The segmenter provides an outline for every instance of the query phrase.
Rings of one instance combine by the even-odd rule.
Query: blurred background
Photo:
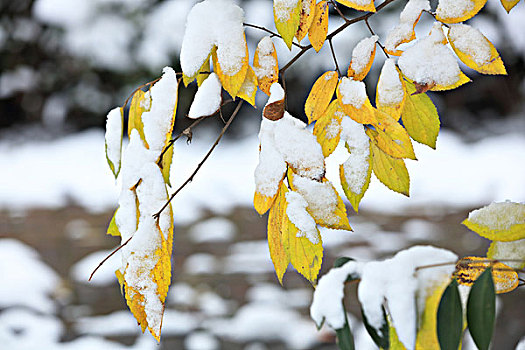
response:
[[[190,185],[173,202],[176,222],[172,282],[164,320],[162,345],[157,346],[150,335],[142,336],[126,306],[113,273],[119,263],[119,256],[112,257],[88,283],[89,274],[120,241],[104,233],[116,207],[118,189],[104,158],[104,129],[107,110],[122,104],[136,87],[158,77],[166,64],[180,71],[178,59],[187,14],[196,0],[111,0],[0,0],[0,343],[7,349],[89,349],[99,346],[109,349],[334,349],[334,333],[324,328],[318,332],[308,314],[313,288],[294,271],[287,272],[282,288],[275,277],[266,242],[266,219],[252,210],[253,174],[258,158],[257,132],[266,95],[257,94],[258,110],[246,105],[219,147]],[[462,255],[486,253],[488,243],[459,224],[471,210],[498,200],[525,201],[525,5],[522,0],[508,15],[497,0],[489,0],[482,12],[469,22],[495,44],[506,65],[508,76],[482,76],[462,65],[463,71],[474,81],[453,91],[429,94],[439,110],[442,126],[436,152],[423,145],[414,145],[419,161],[406,161],[411,175],[411,199],[389,191],[374,178],[358,215],[348,210],[354,232],[322,230],[326,252],[322,272],[326,272],[338,255],[367,260],[390,256],[398,250],[416,244],[434,244]],[[308,52],[286,73],[288,111],[304,120],[303,104],[315,79],[324,71],[335,69],[328,46],[318,53]],[[174,188],[185,180],[209,148],[223,123],[218,117],[204,122],[194,132],[193,143],[176,142],[172,173]],[[525,333],[525,321],[522,317],[524,288],[498,298],[499,311],[494,349],[513,349]],[[364,23],[357,23],[333,40],[339,64],[346,70],[354,45],[369,34]],[[274,30],[271,0],[236,1],[245,11],[245,21]],[[395,24],[405,1],[396,1],[369,20],[381,40]],[[361,325],[355,291],[350,286],[347,295],[358,349],[375,348]],[[180,89],[175,133],[189,124],[186,114],[196,87]],[[371,101],[384,58],[379,50],[366,82]],[[246,27],[251,58],[257,43],[266,33]],[[296,53],[275,40],[281,67]],[[417,35],[426,35],[433,22],[425,14],[417,27]],[[334,12],[330,19],[330,31],[343,23]],[[328,178],[334,179],[336,158],[329,161]],[[349,18],[359,14],[340,6]],[[465,348],[475,348],[467,339]]]

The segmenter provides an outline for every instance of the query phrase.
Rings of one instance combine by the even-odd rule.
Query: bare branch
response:
[[[270,30],[264,27],[248,23],[243,23],[244,26],[253,28],[261,30],[271,34],[271,37],[277,37],[283,40],[284,40],[281,35]],[[292,40],[292,45],[302,49],[305,47],[293,41]]]
[[[112,256],[130,242],[130,241],[133,237],[134,236],[130,236],[125,242],[115,249],[106,257],[100,262],[98,266],[94,269],[89,278],[88,281],[92,281],[91,280],[96,271]]]
[[[335,65],[336,69],[338,73],[338,76],[341,77],[342,75],[340,70],[339,67],[335,53],[332,42],[332,38],[331,40],[330,38],[329,43],[332,55]]]
[[[387,58],[391,58],[390,57],[385,48],[379,40],[378,39],[377,43],[380,47]],[[369,30],[372,35],[376,35],[374,31],[369,23],[368,19],[369,18],[365,19],[366,26],[367,26]]]

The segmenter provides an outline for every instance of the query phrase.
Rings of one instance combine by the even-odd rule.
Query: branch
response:
[[[88,281],[92,281],[91,280],[96,271],[112,256],[122,248],[129,243],[133,236],[130,236],[125,242],[115,249],[106,257],[100,262],[98,266],[94,269],[89,278]]]
[[[240,100],[237,106],[219,135],[212,146],[193,172],[187,180],[172,194],[168,200],[158,212],[152,216],[157,220],[162,212],[169,204],[173,199],[186,185],[192,181],[194,177],[219,143],[221,139],[237,115],[238,114],[243,103],[243,100]]]
[[[391,58],[390,57],[385,48],[378,39],[377,43],[380,47],[387,58]],[[376,35],[374,31],[370,25],[368,21],[368,17],[367,19],[365,19],[366,26],[367,26],[369,30],[372,35]]]
[[[366,20],[383,9],[385,6],[397,0],[386,0],[382,3],[376,7],[376,12],[370,12],[359,17],[349,20],[343,24],[334,31],[327,36],[325,40],[330,40],[341,32],[349,26],[353,24],[361,21]],[[303,55],[312,48],[311,43],[310,45],[303,47],[285,66],[280,69],[279,73],[282,74],[295,62]]]
[[[271,34],[271,37],[277,37],[283,40],[284,42],[284,40],[281,35],[270,30],[264,27],[248,23],[243,23],[244,26],[253,28],[261,30]],[[302,49],[305,47],[293,41],[292,40],[292,45]]]
[[[341,77],[342,75],[340,70],[339,67],[335,53],[332,42],[332,38],[331,40],[330,38],[329,43],[332,55],[336,68],[337,72],[338,72],[338,76]]]

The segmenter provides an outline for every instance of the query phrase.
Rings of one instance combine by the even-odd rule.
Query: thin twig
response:
[[[243,23],[244,26],[253,28],[261,30],[271,34],[272,37],[277,37],[283,40],[282,36],[264,27],[248,23]],[[293,41],[292,40],[292,45],[293,45],[301,49],[305,47]]]
[[[376,12],[370,12],[364,15],[357,17],[346,22],[336,29],[336,30],[329,34],[325,40],[329,40],[344,30],[349,26],[353,24],[367,19],[377,13],[383,8],[396,0],[386,0],[382,3],[376,7]],[[284,66],[280,69],[279,73],[282,74],[303,55],[312,48],[311,44],[304,47]]]
[[[337,4],[334,0],[330,0],[334,8],[342,19],[346,22],[348,22],[350,21],[342,12],[339,8]]]
[[[219,135],[212,146],[193,172],[183,184],[172,194],[168,200],[158,212],[152,216],[157,220],[162,212],[169,204],[173,199],[186,185],[192,181],[194,177],[212,153],[231,124],[240,110],[244,100],[240,100],[237,106]]]
[[[460,259],[459,261],[455,262],[446,262],[434,264],[419,266],[414,269],[417,271],[423,269],[451,265],[455,265],[459,262],[460,263],[464,262],[473,264],[486,263],[495,264],[499,262],[517,262],[519,263],[524,261],[521,259],[490,259],[486,258],[488,259],[472,260],[464,260]],[[522,272],[524,270],[511,268],[513,271]],[[509,270],[507,269],[499,269],[502,270]]]
[[[342,76],[335,53],[332,42],[332,39],[330,39],[329,41],[328,39],[332,55],[339,78],[340,77]]]
[[[156,79],[147,83],[145,83],[139,86],[134,90],[132,92],[127,98],[123,106],[124,107],[128,104],[129,100],[133,97],[136,92],[144,87],[155,83],[161,79],[160,77]]]
[[[88,281],[92,281],[91,280],[96,271],[112,256],[122,248],[129,243],[129,241],[134,237],[132,236],[131,236],[122,244],[114,250],[106,257],[100,262],[98,266],[94,269],[89,278]]]
[[[385,48],[379,40],[378,39],[377,43],[380,47],[387,58],[391,58],[390,57]],[[369,23],[368,19],[369,18],[365,19],[366,26],[367,26],[369,30],[372,35],[376,35],[374,31]]]

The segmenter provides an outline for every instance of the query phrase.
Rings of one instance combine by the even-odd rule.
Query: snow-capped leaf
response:
[[[376,122],[375,109],[371,104],[366,93],[365,84],[361,81],[356,81],[346,77],[343,77],[337,89],[337,98],[341,107],[346,115],[347,115],[355,121],[362,124],[372,124]]]
[[[261,39],[258,44],[254,56],[253,68],[258,80],[258,85],[261,91],[270,96],[270,88],[272,84],[278,81],[279,72],[277,55],[274,44],[269,36],[266,36]]]
[[[376,92],[376,107],[392,117],[398,121],[401,115],[407,95],[405,91],[404,81],[400,72],[393,59],[387,59],[384,64],[379,77]]]
[[[245,79],[239,91],[237,96],[243,99],[255,107],[255,98],[257,90],[258,82],[257,77],[252,67],[248,66],[248,70],[246,74]]]
[[[281,284],[288,265],[290,261],[289,255],[285,249],[285,241],[287,238],[290,223],[286,214],[286,206],[287,204],[285,195],[288,190],[285,185],[281,182],[275,202],[270,211],[268,219],[268,226],[267,230],[270,255],[278,278]]]
[[[380,348],[385,350],[389,350],[389,324],[387,319],[387,315],[384,307],[382,307],[383,317],[383,322],[380,328],[380,332],[370,325],[366,316],[362,308],[361,309],[361,313],[364,326],[370,336],[376,345]]]
[[[357,10],[364,11],[372,12],[376,12],[376,9],[374,5],[374,1],[373,0],[369,0],[365,1],[359,0],[354,1],[350,0],[335,0],[339,3],[346,6]]]
[[[395,120],[387,114],[382,112],[383,111],[375,110],[377,122],[373,123],[374,128],[367,128],[366,133],[375,144],[386,153],[391,156],[397,158],[403,158],[416,159],[410,138],[406,130]]]
[[[123,110],[120,106],[110,111],[107,116],[105,138],[105,147],[106,159],[111,170],[116,179],[121,169],[121,156],[123,133],[123,127],[124,123],[123,116]]]
[[[518,275],[514,270],[514,269],[503,263],[492,261],[486,258],[473,256],[469,256],[461,259],[457,262],[455,276],[458,282],[463,285],[472,286],[479,277],[486,269],[490,267],[492,272],[492,278],[496,293],[500,294],[509,292],[515,289],[519,283]]]
[[[504,260],[507,265],[513,268],[517,269],[521,269],[525,268],[525,238],[520,240],[512,241],[509,242],[493,241],[490,246],[487,252],[487,258],[492,259],[500,260]]]
[[[375,57],[376,49],[376,43],[379,37],[377,35],[371,36],[373,37],[362,39],[354,48],[352,54],[352,58],[348,69],[347,76],[352,78],[355,80],[363,80],[368,73],[371,67]]]
[[[151,105],[151,101],[150,94],[146,96],[145,92],[139,89],[135,93],[132,98],[128,114],[128,137],[131,136],[131,131],[136,128],[141,138],[148,148],[148,146],[144,134],[144,126],[142,120],[142,115],[145,111],[149,110]]]
[[[431,86],[429,90],[432,91],[442,91],[451,90],[463,85],[472,81],[471,79],[462,72],[460,70],[457,81],[455,83],[447,85],[438,84],[432,85]]]
[[[289,1],[283,0],[274,0],[273,5],[274,20],[277,31],[282,37],[289,49],[291,50],[292,42],[299,25],[302,8],[302,0],[293,0]]]
[[[440,0],[438,6],[436,10],[436,19],[441,22],[446,23],[457,23],[465,21],[475,16],[484,6],[487,0]]]
[[[211,51],[207,58],[202,65],[195,74],[191,77],[186,76],[183,72],[183,82],[186,87],[192,82],[196,79],[197,81],[198,86],[200,87],[202,83],[208,76],[209,75],[204,73],[206,72],[210,72],[210,65]]]
[[[424,93],[416,94],[416,89],[413,83],[407,82],[405,83],[406,91],[406,99],[401,114],[403,123],[409,135],[416,141],[424,144],[434,149],[436,148],[436,143],[440,127],[440,122],[437,110],[430,98]]]
[[[161,169],[165,183],[169,186],[171,187],[170,176],[171,164],[172,164],[174,148],[171,144],[171,146],[168,146],[168,143],[165,147],[169,147],[166,150],[162,157],[162,160],[159,166]]]
[[[351,158],[344,163],[340,165],[339,170],[341,185],[348,200],[357,214],[358,208],[360,202],[363,197],[369,186],[373,166],[372,161],[373,155],[370,147],[370,150],[367,159],[368,166],[365,173],[364,180],[364,184],[359,192],[360,193],[355,193],[349,183],[349,179],[354,177],[355,176],[352,165]],[[347,162],[349,162],[347,167],[346,164]]]
[[[400,44],[410,42],[416,38],[414,29],[416,25],[421,17],[422,11],[430,11],[430,4],[428,0],[409,0],[400,14],[399,23],[389,31],[384,44],[385,49],[388,54],[396,56],[400,56],[403,52],[397,49]]]
[[[457,281],[453,279],[441,296],[441,298],[437,312],[437,335],[440,349],[445,350],[457,350],[460,344],[463,331],[463,314],[461,301]],[[432,311],[425,307],[425,308],[425,313]]]
[[[313,133],[316,137],[319,144],[321,145],[324,158],[328,157],[335,149],[339,143],[341,131],[341,123],[343,115],[344,115],[336,99],[330,103],[321,118],[318,119],[314,126]]]
[[[218,77],[216,73],[211,73],[203,82],[196,93],[187,116],[191,119],[196,119],[213,115],[220,109],[222,101],[222,94],[221,96],[222,88]]]
[[[118,236],[120,237],[121,235],[115,220],[116,214],[118,210],[119,209],[117,209],[114,214],[107,229],[107,234],[113,236]]]
[[[327,35],[328,29],[328,22],[329,14],[328,5],[327,1],[323,0],[316,4],[315,8],[314,17],[311,25],[308,31],[309,40],[313,47],[316,52],[319,52],[323,45]]]
[[[483,74],[501,74],[506,75],[506,69],[500,56],[493,44],[478,30],[468,25],[462,24],[451,26],[448,35],[448,39],[450,44],[454,51],[461,61],[469,67]]]
[[[467,303],[467,322],[470,334],[479,350],[488,350],[494,329],[495,315],[495,294],[494,285],[490,268],[487,268],[476,280],[470,291]]]
[[[525,239],[525,204],[521,203],[506,202],[496,203],[496,202],[479,209],[475,210],[470,213],[468,218],[461,223],[481,236],[492,240],[505,242]]]
[[[521,0],[500,0],[502,5],[508,13],[512,10],[511,9]]]
[[[299,42],[304,39],[308,31],[311,26],[314,19],[315,12],[316,0],[302,0],[302,10],[301,10],[299,26],[295,36]]]
[[[217,50],[212,50],[212,59],[213,63],[214,71],[218,76],[222,86],[234,99],[237,96],[244,82],[249,66],[249,57],[248,48],[245,40],[245,55],[242,61],[242,66],[234,75],[230,75],[223,71],[220,65],[217,54]]]
[[[371,143],[372,157],[372,169],[377,178],[386,186],[393,191],[409,196],[410,178],[403,159],[394,158],[384,152],[373,143]]]
[[[338,83],[338,76],[336,71],[327,71],[317,79],[312,88],[305,103],[305,113],[308,118],[308,122],[311,123],[317,120],[324,115],[326,110],[330,103]]]

